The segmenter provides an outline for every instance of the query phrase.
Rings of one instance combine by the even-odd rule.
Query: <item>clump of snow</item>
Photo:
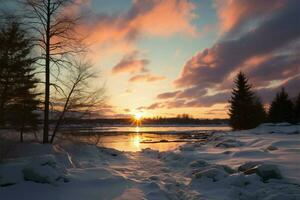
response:
[[[257,175],[258,175],[264,180],[262,181],[266,181],[270,179],[281,179],[282,177],[281,173],[280,172],[280,171],[276,165],[268,164],[261,164],[263,165],[259,165],[256,170]]]
[[[243,146],[243,142],[233,139],[226,139],[220,142],[215,145],[217,147],[230,148]]]
[[[275,124],[271,123],[267,123],[259,125],[257,128],[255,128],[250,130],[242,131],[245,132],[257,134],[264,134],[268,133],[273,134],[300,134],[300,126],[298,125],[292,125],[288,123],[279,123]]]
[[[267,147],[266,150],[271,151],[279,150],[278,149],[278,147],[271,145]]]
[[[210,169],[206,169],[196,173],[195,176],[196,179],[202,178],[200,179],[206,178],[210,179],[214,182],[221,180],[228,176],[228,174],[223,170],[216,168],[208,168]]]
[[[159,151],[150,149],[151,148],[145,148],[147,149],[143,149],[141,152],[141,153],[146,155],[155,159],[156,158],[160,158],[160,156],[161,156]]]
[[[188,143],[179,147],[179,150],[182,151],[195,151],[196,148],[201,148],[205,143],[204,141],[200,141],[196,143]]]
[[[193,168],[205,167],[209,165],[207,161],[203,160],[197,160],[190,162],[189,166]]]
[[[248,162],[247,162],[243,164],[238,167],[238,171],[244,172],[254,168],[260,164],[262,163],[258,161],[250,161]]]
[[[62,181],[66,182],[69,180],[65,177],[66,173],[66,170],[63,165],[60,165],[52,155],[48,155],[50,156],[44,156],[38,159],[35,159],[27,165],[26,165],[22,171],[23,172],[24,180],[29,181],[31,181],[39,183],[54,183],[57,181],[64,180]]]
[[[234,174],[228,177],[226,181],[231,185],[237,187],[241,187],[239,188],[245,187],[250,184],[250,180],[249,182],[247,175],[246,177],[243,173],[236,173],[238,174]]]

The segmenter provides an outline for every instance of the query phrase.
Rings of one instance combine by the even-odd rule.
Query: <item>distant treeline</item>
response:
[[[228,123],[228,119],[208,119],[186,118],[178,117],[168,118],[160,117],[156,117],[154,118],[146,118],[142,119],[142,125],[172,125],[176,124],[187,125],[203,125],[216,124],[220,125],[223,124],[227,125]],[[87,124],[108,125],[135,125],[135,121],[133,119],[129,118],[112,118],[90,119],[76,119],[68,118],[70,119],[65,119],[65,123],[70,124]]]

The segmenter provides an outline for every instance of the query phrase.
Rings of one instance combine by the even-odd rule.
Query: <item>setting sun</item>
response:
[[[142,113],[135,113],[134,118],[136,121],[140,121],[141,120],[143,116]]]

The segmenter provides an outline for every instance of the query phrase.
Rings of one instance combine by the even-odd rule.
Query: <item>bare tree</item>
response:
[[[60,97],[55,99],[55,104],[60,105],[60,109],[59,116],[54,129],[52,135],[50,142],[52,143],[57,133],[64,118],[68,114],[76,114],[80,118],[86,117],[101,108],[105,98],[104,93],[104,86],[93,87],[90,83],[95,83],[97,78],[96,72],[92,70],[92,65],[85,61],[79,61],[73,60],[73,66],[72,71],[70,74],[67,70],[68,76],[63,80],[59,79],[60,85],[62,85],[60,95]]]
[[[49,143],[49,117],[50,93],[50,85],[51,87],[50,76],[54,76],[56,78],[59,74],[62,68],[66,68],[70,67],[70,62],[66,59],[67,55],[77,53],[83,51],[82,39],[79,38],[76,32],[76,26],[78,25],[80,17],[78,17],[76,13],[68,12],[67,11],[68,6],[74,6],[75,2],[74,0],[19,0],[24,3],[25,15],[31,30],[36,34],[36,44],[40,53],[37,64],[44,68],[45,78],[45,88],[44,111],[43,143]]]

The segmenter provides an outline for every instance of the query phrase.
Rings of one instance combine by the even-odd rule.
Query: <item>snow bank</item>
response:
[[[292,125],[288,123],[280,123],[276,124],[270,123],[264,123],[266,124],[261,124],[261,125],[254,129],[243,131],[243,132],[255,134],[264,134],[268,133],[273,134],[271,133],[280,134],[299,134],[300,132],[300,125]]]
[[[300,141],[299,126],[293,126],[286,124],[265,124],[252,130],[213,134],[204,141],[197,143],[188,143],[174,151],[162,152],[150,149],[145,149],[140,152],[122,152],[112,149],[98,147],[79,143],[63,142],[56,145],[26,144],[15,144],[14,148],[5,155],[6,159],[0,165],[0,199],[21,199],[25,196],[29,199],[67,199],[75,200],[84,199],[88,200],[101,199],[147,199],[152,200],[175,199],[208,199],[233,200],[237,199],[248,200],[256,199],[261,200],[275,200],[283,199],[292,200],[300,199]]]

